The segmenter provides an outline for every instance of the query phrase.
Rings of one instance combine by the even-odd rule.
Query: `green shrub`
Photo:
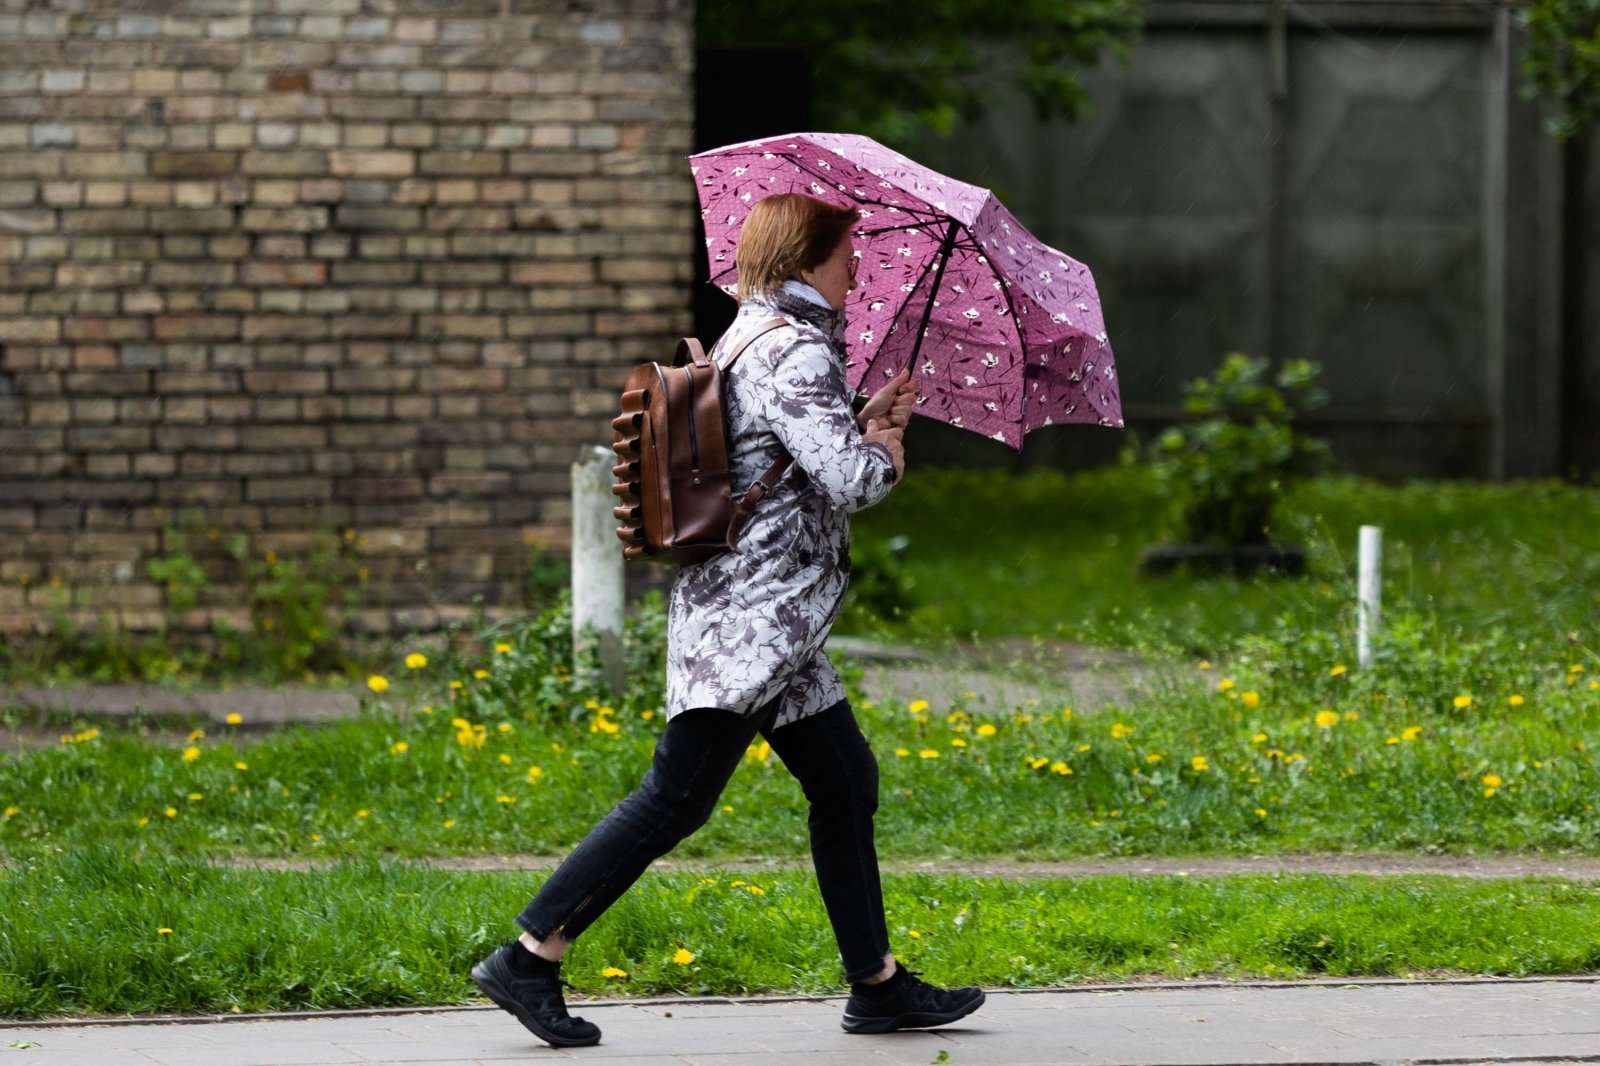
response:
[[[1164,430],[1144,451],[1144,457],[1175,509],[1177,519],[1189,543],[1224,546],[1266,543],[1273,507],[1294,480],[1319,471],[1326,462],[1326,444],[1297,434],[1290,424],[1297,413],[1323,404],[1327,396],[1314,384],[1321,367],[1301,359],[1285,363],[1272,375],[1268,360],[1232,352],[1213,376],[1186,384],[1184,409],[1196,418]],[[1130,462],[1138,450],[1130,450]]]

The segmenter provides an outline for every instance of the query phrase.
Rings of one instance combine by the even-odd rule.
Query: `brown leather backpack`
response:
[[[723,376],[753,340],[788,323],[780,317],[765,322],[718,363],[711,361],[695,338],[680,340],[671,366],[651,362],[637,367],[626,380],[621,397],[621,415],[612,421],[619,463],[612,469],[617,481],[612,491],[623,500],[612,512],[623,525],[616,529],[627,559],[645,558],[680,563],[700,562],[737,547],[740,531],[759,501],[789,469],[793,457],[786,456],[774,465],[736,502],[732,499],[727,426],[724,414]]]

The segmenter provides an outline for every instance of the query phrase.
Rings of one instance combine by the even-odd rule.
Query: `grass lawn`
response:
[[[1109,471],[1076,476],[923,472],[857,521],[857,558],[881,588],[896,575],[887,544],[910,533],[900,577],[914,597],[897,619],[851,619],[858,628],[933,644],[968,636],[1064,639],[1133,649],[1163,665],[1160,681],[1119,707],[857,704],[883,769],[880,852],[899,859],[1372,850],[1464,853],[1500,849],[1600,853],[1600,765],[1600,502],[1593,491],[1551,484],[1388,486],[1337,478],[1304,485],[1282,508],[1282,533],[1313,548],[1309,580],[1137,577],[1138,547],[1160,539],[1162,504],[1135,472]],[[508,930],[534,879],[375,865],[386,856],[565,851],[638,780],[662,721],[660,603],[633,619],[628,691],[608,695],[570,667],[566,617],[558,610],[380,670],[359,720],[270,734],[196,733],[182,749],[75,722],[53,748],[0,757],[0,878],[11,918],[0,932],[0,1014],[455,1002],[469,994],[464,968]],[[1583,971],[1599,962],[1592,886],[1548,883],[1468,884],[1437,879],[1293,878],[1022,883],[898,876],[889,880],[897,946],[936,977],[1029,984],[1136,975]],[[732,873],[705,884],[697,875],[653,876],[589,934],[571,976],[585,991],[833,990],[834,954],[807,874],[771,874],[752,892]],[[715,863],[806,855],[803,800],[770,751],[753,745],[713,821],[677,853]],[[1372,671],[1354,669],[1350,546],[1364,521],[1387,530],[1385,622]],[[206,860],[250,854],[374,860],[301,874],[217,869]],[[669,962],[680,946],[698,957],[688,968]]]
[[[1164,540],[1167,505],[1139,469],[1103,469],[1074,476],[1040,470],[1013,478],[986,471],[916,470],[883,503],[856,516],[853,527],[860,554],[872,559],[893,536],[908,538],[904,565],[916,602],[907,619],[877,627],[852,618],[857,628],[877,628],[907,639],[1026,636],[1216,657],[1240,638],[1292,630],[1322,630],[1347,648],[1353,640],[1355,545],[1360,524],[1377,524],[1385,530],[1385,602],[1392,615],[1426,621],[1443,640],[1454,634],[1492,634],[1548,652],[1571,643],[1593,658],[1600,626],[1600,495],[1593,488],[1555,483],[1425,483],[1396,487],[1354,478],[1323,478],[1301,485],[1280,505],[1274,538],[1308,545],[1313,566],[1310,580],[1140,577],[1136,571],[1140,548]]]
[[[355,863],[293,875],[155,859],[140,862],[104,849],[0,868],[0,888],[14,917],[0,933],[0,1014],[25,1017],[75,1013],[257,1010],[458,1003],[478,998],[466,975],[471,963],[512,934],[510,920],[539,880],[529,875],[449,872],[396,863]],[[1207,879],[1110,877],[1026,882],[901,874],[884,878],[890,931],[898,955],[933,979],[1019,987],[1144,978],[1570,973],[1600,966],[1600,892],[1568,882],[1299,876]],[[575,947],[563,972],[582,995],[735,994],[776,990],[836,994],[842,990],[838,958],[813,881],[805,873],[745,874],[729,871],[648,875]]]

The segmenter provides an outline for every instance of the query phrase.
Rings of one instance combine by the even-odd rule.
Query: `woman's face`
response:
[[[857,262],[852,235],[847,234],[828,258],[814,269],[801,271],[801,280],[817,289],[835,310],[843,310],[847,295],[853,286]]]

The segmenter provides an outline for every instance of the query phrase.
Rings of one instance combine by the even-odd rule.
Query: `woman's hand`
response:
[[[858,425],[865,430],[871,420],[877,420],[888,428],[902,429],[907,425],[917,394],[917,386],[908,369],[901,372],[879,389],[857,415]]]
[[[888,449],[897,481],[903,475],[905,462],[902,440],[903,428],[885,425],[876,419],[867,421],[863,438],[866,443],[876,443],[884,445]]]

